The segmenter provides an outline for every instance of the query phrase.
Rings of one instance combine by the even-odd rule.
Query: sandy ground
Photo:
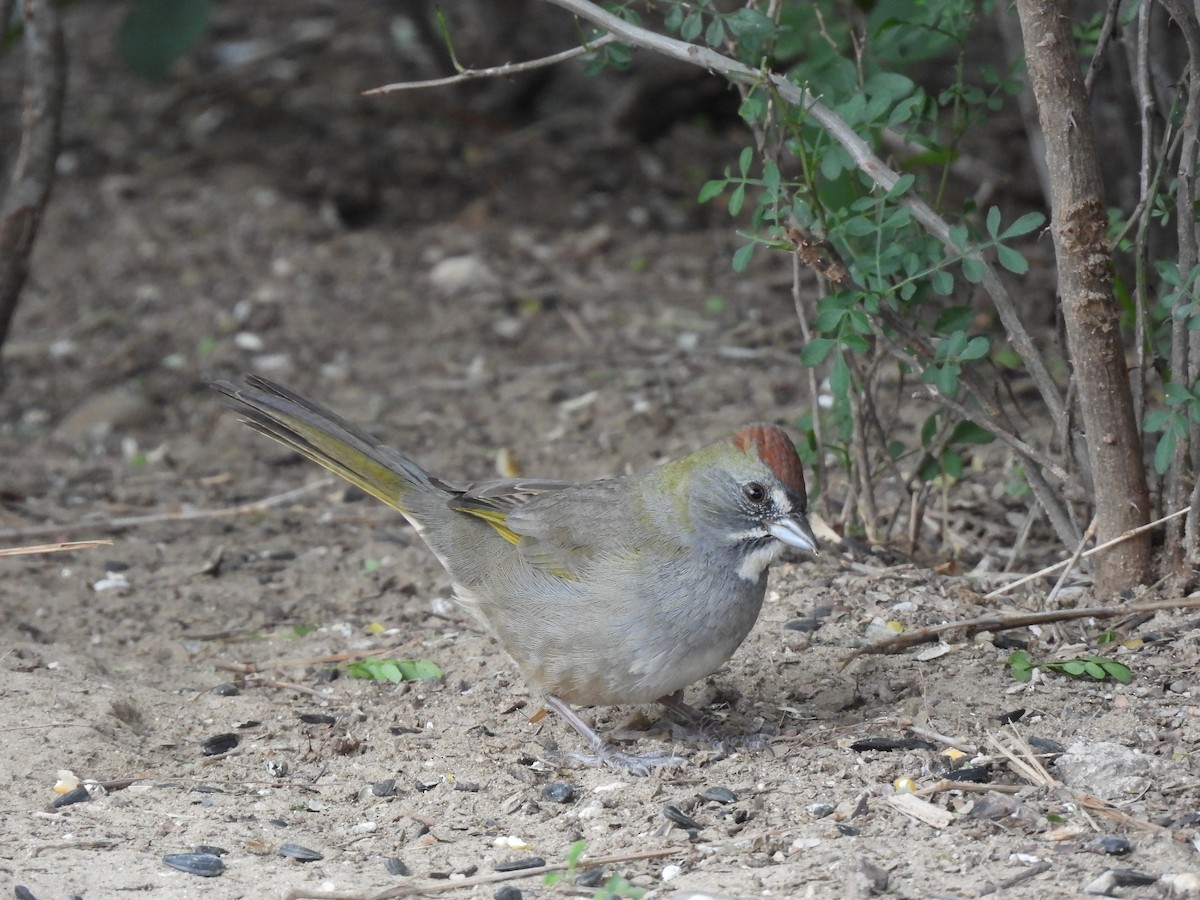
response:
[[[736,156],[742,137],[683,122],[653,144],[636,143],[598,116],[568,115],[520,128],[479,117],[446,97],[364,103],[355,91],[390,78],[382,12],[338,22],[325,4],[301,4],[323,38],[251,70],[207,72],[195,61],[176,83],[148,88],[113,64],[114,10],[89,2],[69,6],[74,68],[63,171],[36,254],[35,271],[3,360],[8,383],[0,397],[0,522],[4,545],[97,537],[111,547],[0,560],[0,809],[0,876],[39,899],[122,896],[256,898],[329,890],[355,897],[413,884],[488,898],[506,885],[475,882],[514,859],[563,864],[576,840],[613,875],[662,896],[893,897],[1073,897],[1108,869],[1134,870],[1156,884],[1117,884],[1114,897],[1184,896],[1196,860],[1197,622],[1186,613],[1163,613],[1120,637],[1144,640],[1114,651],[1135,673],[1129,686],[1052,675],[1028,685],[1013,681],[999,635],[953,636],[939,651],[841,661],[896,620],[908,629],[996,611],[976,579],[933,571],[947,561],[958,573],[995,559],[1014,529],[994,499],[998,465],[970,473],[953,522],[983,521],[960,560],[934,536],[917,559],[851,542],[777,567],[759,625],[730,663],[687,695],[736,729],[778,734],[766,751],[728,753],[681,741],[654,707],[587,710],[600,729],[635,748],[672,749],[688,761],[640,779],[570,761],[579,739],[551,716],[541,720],[512,664],[474,622],[450,605],[447,579],[404,522],[242,427],[206,385],[254,370],[319,399],[449,477],[492,477],[502,450],[530,475],[585,479],[652,465],[756,419],[794,423],[807,407],[786,260],[760,260],[748,278],[733,278],[728,261],[737,241],[720,209],[694,209],[697,186]],[[444,679],[395,685],[349,678],[337,653],[434,659]],[[1011,634],[1040,659],[1076,655],[1103,627],[1087,622]],[[926,792],[925,821],[894,805],[898,778],[932,789],[957,765],[986,766],[985,785]],[[1048,787],[1001,755],[996,739],[1040,739],[1049,775],[1073,787]],[[224,850],[224,874],[205,879],[167,867],[162,858],[200,845]],[[90,788],[91,801],[52,809],[59,770],[70,770]],[[269,39],[271,22],[226,19],[217,37]],[[537,875],[507,882],[528,898],[556,895]],[[6,113],[12,109],[13,53],[0,60]],[[924,739],[903,750],[862,749],[870,739]],[[1037,609],[1039,594],[1016,595],[1003,609]],[[315,861],[279,855],[288,843],[317,852]],[[1091,765],[1053,763],[1055,743]],[[1062,603],[1094,602],[1078,590]]]

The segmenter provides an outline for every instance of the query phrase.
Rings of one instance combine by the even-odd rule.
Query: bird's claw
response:
[[[659,766],[676,765],[687,762],[686,758],[675,755],[667,751],[654,751],[643,754],[631,754],[618,750],[608,743],[596,746],[591,754],[575,753],[568,754],[571,758],[588,765],[597,766],[601,765],[636,776],[645,777],[649,775],[652,769]]]

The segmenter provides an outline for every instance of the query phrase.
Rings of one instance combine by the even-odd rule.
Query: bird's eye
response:
[[[745,498],[750,502],[756,504],[762,503],[766,498],[767,492],[764,486],[758,482],[750,482],[742,486],[742,492]]]

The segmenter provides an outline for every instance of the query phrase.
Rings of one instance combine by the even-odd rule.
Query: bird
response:
[[[768,569],[789,546],[817,555],[817,542],[807,516],[807,494],[801,460],[791,439],[778,425],[755,424],[679,458],[638,473],[584,482],[540,480],[524,478],[457,483],[432,475],[415,462],[312,401],[266,379],[248,374],[239,384],[220,380],[212,385],[248,425],[345,479],[400,512],[448,572],[457,602],[491,634],[515,664],[532,691],[586,740],[590,754],[572,754],[578,759],[643,776],[656,766],[684,761],[666,752],[626,753],[603,738],[574,708],[657,702],[694,722],[701,714],[683,702],[683,688],[711,674],[730,659],[754,626],[764,600]]]

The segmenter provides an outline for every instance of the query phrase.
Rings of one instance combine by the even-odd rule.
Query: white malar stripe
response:
[[[751,582],[757,582],[764,570],[776,561],[784,550],[784,545],[775,539],[755,549],[745,557],[737,572],[739,577]]]

